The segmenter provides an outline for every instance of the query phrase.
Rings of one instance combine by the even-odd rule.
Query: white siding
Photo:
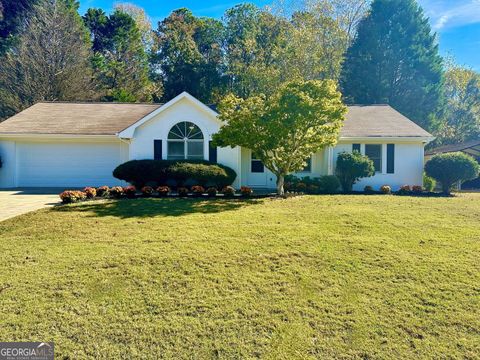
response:
[[[380,142],[369,141],[371,142],[353,141],[355,142],[341,142],[334,148],[333,155],[333,162],[335,166],[338,155],[342,152],[352,152],[352,143],[360,143],[362,155],[365,153],[365,144],[381,144],[383,149],[382,154],[382,173],[377,173],[373,177],[361,179],[358,183],[354,185],[354,190],[362,192],[365,186],[371,186],[376,190],[385,185],[391,186],[393,190],[397,190],[403,185],[423,185],[424,151],[424,144],[419,142],[415,143],[390,141]],[[395,165],[393,174],[387,174],[387,159],[386,152],[387,144],[395,144]]]
[[[0,169],[0,188],[10,188],[15,187],[15,180],[16,158],[16,147],[14,141],[0,140],[0,156],[2,160],[3,165]]]
[[[209,160],[209,142],[212,138],[212,135],[219,131],[220,127],[220,123],[216,117],[195,104],[186,97],[171,107],[160,113],[154,118],[148,121],[136,129],[130,145],[130,160],[154,159],[154,140],[162,140],[162,155],[165,160],[167,157],[167,147],[168,133],[175,124],[186,121],[191,122],[198,126],[202,131],[205,139],[204,146],[204,156],[205,160]],[[217,159],[218,163],[228,166],[237,172],[237,179],[234,186],[240,186],[241,170],[240,164],[241,160],[239,148],[219,148],[217,151]]]

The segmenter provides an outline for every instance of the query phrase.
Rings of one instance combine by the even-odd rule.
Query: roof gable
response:
[[[212,118],[219,122],[218,117],[218,113],[191,95],[186,92],[184,92],[165,104],[142,118],[121,131],[119,131],[118,136],[121,138],[132,138],[136,129],[151,120],[161,113],[174,106],[178,103],[184,99],[188,101],[194,106],[212,116]]]

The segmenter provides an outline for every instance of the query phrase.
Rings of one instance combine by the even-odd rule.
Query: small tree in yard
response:
[[[436,155],[426,163],[425,170],[427,175],[435,179],[441,183],[443,192],[448,195],[454,184],[460,181],[464,182],[476,178],[479,174],[480,166],[474,158],[466,154],[459,152],[454,153],[442,154]]]
[[[361,155],[359,152],[355,151],[352,153],[347,153],[345,152],[338,155],[336,166],[336,174],[339,179],[345,193],[352,191],[354,185],[359,179],[373,176],[375,172],[374,162],[367,157]]]
[[[334,81],[325,80],[323,81],[291,82],[284,85],[268,98],[262,95],[243,99],[228,94],[219,105],[220,118],[225,124],[214,137],[215,143],[219,146],[239,146],[251,149],[267,168],[277,176],[277,195],[284,195],[284,176],[300,171],[306,166],[306,160],[313,154],[327,146],[332,146],[336,144],[346,111]]]

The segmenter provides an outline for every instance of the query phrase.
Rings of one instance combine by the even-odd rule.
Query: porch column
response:
[[[333,161],[333,147],[329,146],[326,150],[327,156],[327,171],[328,175],[333,175],[333,170],[334,166]]]

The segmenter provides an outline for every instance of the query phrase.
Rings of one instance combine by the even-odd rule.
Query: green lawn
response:
[[[300,197],[283,200],[219,201],[152,199],[129,201],[94,202],[39,211],[0,223],[0,341],[54,341],[58,358],[183,358],[358,359],[479,358],[480,347],[480,194],[463,194],[453,198],[423,198],[384,196],[332,196]]]

